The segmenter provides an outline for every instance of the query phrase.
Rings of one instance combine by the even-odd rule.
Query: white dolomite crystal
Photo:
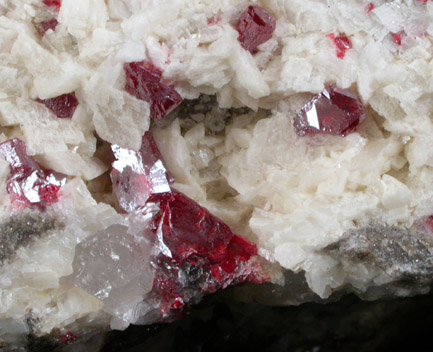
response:
[[[235,233],[256,244],[260,255],[273,265],[268,279],[283,286],[282,273],[304,273],[310,292],[326,300],[334,292],[346,288],[371,298],[387,294],[403,296],[426,292],[433,277],[432,227],[427,218],[433,214],[433,13],[433,3],[413,0],[373,1],[373,9],[366,11],[367,2],[359,0],[200,0],[109,0],[61,0],[60,11],[40,0],[0,0],[0,143],[17,137],[25,143],[28,153],[41,167],[67,175],[69,179],[59,192],[59,199],[45,208],[15,208],[13,196],[7,185],[12,170],[0,153],[0,349],[26,346],[26,335],[53,335],[59,342],[67,331],[124,329],[131,323],[149,324],[162,317],[154,312],[157,304],[152,295],[155,242],[144,235],[158,209],[150,209],[148,215],[122,214],[111,190],[111,145],[138,151],[145,131],[151,131],[176,190],[182,192],[228,224]],[[329,85],[355,92],[364,105],[365,118],[355,132],[346,135],[310,134],[300,138],[292,125],[295,117],[309,100]],[[151,123],[152,104],[127,92],[124,63],[147,61],[161,72],[161,82],[174,88],[185,102],[161,123]],[[237,21],[250,4],[263,7],[277,19],[272,38],[259,46],[256,52],[246,51],[238,40]],[[59,118],[40,101],[74,92],[79,104],[70,118]],[[351,44],[340,58],[331,35],[347,37]],[[57,18],[58,26],[41,33],[36,25]],[[294,295],[283,304],[302,300],[309,295],[286,286]],[[157,177],[167,177],[161,163]]]

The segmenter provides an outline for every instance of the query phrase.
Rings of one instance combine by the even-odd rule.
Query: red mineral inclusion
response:
[[[143,100],[151,104],[151,118],[156,121],[160,121],[162,119],[182,102],[182,98],[172,85],[168,85],[163,82],[161,70],[149,63],[143,62],[132,62],[124,65],[124,70],[126,74],[126,84],[125,88],[127,92],[139,99]]]
[[[182,311],[184,305],[191,301],[196,301],[204,295],[234,284],[246,282],[262,283],[267,280],[262,267],[257,260],[257,249],[255,245],[234,234],[227,225],[204,208],[185,195],[171,188],[171,179],[167,174],[158,149],[148,131],[143,138],[143,144],[138,152],[113,146],[115,160],[111,175],[113,183],[113,190],[119,204],[125,212],[152,216],[151,225],[145,232],[152,235],[151,241],[156,244],[152,260],[155,276],[151,300],[159,306],[162,318],[166,319]]]
[[[236,28],[239,33],[238,39],[242,47],[246,50],[253,52],[257,50],[257,47],[272,38],[272,35],[276,27],[276,20],[270,13],[260,6],[249,6],[247,10],[242,13]]]
[[[38,98],[38,102],[42,103],[48,108],[59,118],[71,118],[73,115],[79,103],[76,98],[75,93],[68,93],[70,94],[65,94],[52,98],[42,100]]]
[[[69,331],[68,331],[60,337],[60,342],[63,344],[71,344],[77,340],[77,336],[71,332]]]
[[[400,33],[395,33],[391,35],[393,41],[396,45],[401,46],[402,44],[402,42],[403,32],[398,32]]]
[[[335,47],[336,52],[336,56],[340,59],[342,59],[345,57],[346,51],[352,48],[352,45],[348,37],[344,36],[340,36],[336,37],[334,34],[330,34],[326,36],[333,41],[333,43]]]
[[[55,19],[54,19],[38,23],[38,27],[40,27],[42,33],[44,33],[51,29],[52,31],[56,31],[55,30],[58,24],[58,21]]]
[[[60,10],[61,4],[61,0],[44,0],[43,3],[45,5],[49,7],[55,8],[58,12]]]
[[[319,133],[343,136],[355,131],[360,122],[364,119],[363,105],[357,96],[348,90],[339,89],[332,86],[329,86],[311,100],[303,107],[294,120],[294,125],[295,131],[298,136],[304,136],[308,134],[315,134]]]
[[[12,203],[19,208],[25,208],[35,206],[44,211],[45,207],[58,201],[58,193],[61,187],[66,181],[66,177],[51,170],[45,171],[41,168],[33,158],[27,154],[25,144],[19,139],[15,138],[0,144],[0,153],[10,165],[10,174],[7,183],[7,191],[12,197]]]
[[[375,5],[374,4],[370,2],[370,3],[367,4],[365,8],[365,12],[368,13],[369,13],[375,9]]]

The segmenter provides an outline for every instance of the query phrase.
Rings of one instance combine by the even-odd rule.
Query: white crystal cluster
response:
[[[149,104],[125,92],[124,62],[149,60],[163,71],[164,80],[175,86],[184,99],[195,99],[201,94],[216,95],[220,108],[249,107],[252,112],[236,117],[221,134],[209,135],[202,121],[183,133],[178,118],[165,128],[153,127],[153,134],[177,188],[232,226],[234,231],[256,243],[262,256],[288,270],[305,272],[310,289],[324,298],[353,279],[338,261],[318,251],[341,238],[347,230],[368,225],[371,219],[384,224],[410,227],[416,220],[433,214],[433,59],[433,3],[413,0],[373,0],[374,10],[366,12],[367,2],[360,0],[107,0],[62,0],[59,13],[39,0],[0,0],[0,142],[16,137],[26,142],[27,150],[42,166],[70,176],[62,190],[60,200],[45,212],[57,220],[57,226],[26,246],[22,246],[0,268],[0,343],[18,344],[19,333],[47,334],[55,328],[66,328],[81,318],[96,325],[124,328],[147,311],[139,302],[153,285],[149,262],[150,245],[139,240],[130,221],[116,211],[106,190],[108,163],[98,150],[97,138],[120,147],[138,150],[144,132],[150,128]],[[356,91],[365,106],[366,119],[356,133],[343,137],[322,135],[297,137],[293,128],[293,118],[311,97],[330,83]],[[273,38],[260,46],[254,55],[242,48],[237,40],[236,20],[249,4],[262,5],[278,19]],[[71,119],[59,119],[38,100],[75,92],[79,105]],[[3,223],[12,215],[5,186],[10,167],[0,158],[0,213]],[[329,34],[348,36],[352,45],[343,59],[338,59]],[[34,24],[57,17],[57,29],[39,33]],[[401,46],[392,38],[395,33],[401,37]],[[371,282],[362,280],[362,270],[356,273],[367,287]],[[39,322],[30,327],[28,320],[33,318]]]

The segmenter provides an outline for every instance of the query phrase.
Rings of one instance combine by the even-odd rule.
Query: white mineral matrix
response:
[[[126,328],[130,324],[147,324],[179,318],[184,308],[199,301],[202,296],[236,284],[273,282],[291,291],[282,274],[303,272],[310,291],[322,299],[343,288],[371,298],[386,294],[403,296],[427,291],[433,277],[433,98],[433,1],[403,0],[386,1],[336,0],[4,0],[0,1],[0,349],[25,351],[30,337],[48,336],[56,346],[82,346],[97,331]],[[303,300],[295,295],[289,301]]]

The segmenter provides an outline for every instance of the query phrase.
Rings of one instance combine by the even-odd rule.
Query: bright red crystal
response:
[[[346,51],[352,48],[352,45],[348,37],[344,36],[340,36],[336,37],[334,34],[330,34],[326,36],[333,41],[333,43],[335,47],[336,52],[336,56],[340,59],[342,59],[345,57]]]
[[[396,45],[401,46],[402,44],[402,42],[403,32],[398,32],[400,33],[395,33],[391,35],[393,41]]]
[[[21,208],[36,206],[42,211],[45,207],[58,201],[58,193],[61,187],[66,181],[66,177],[51,170],[45,171],[41,168],[33,158],[27,154],[25,144],[19,139],[15,138],[0,144],[0,153],[10,165],[10,175],[7,181],[7,191],[12,197],[13,204]]]
[[[178,309],[181,302],[187,302],[192,298],[196,299],[205,294],[209,294],[232,285],[247,282],[261,283],[265,281],[260,265],[252,259],[258,253],[255,245],[234,234],[227,225],[213,215],[207,210],[183,194],[174,190],[170,193],[160,194],[152,197],[151,201],[159,205],[160,211],[154,219],[153,227],[156,240],[160,249],[158,254],[153,261],[155,266],[160,268],[155,272],[154,287],[154,293],[162,299],[161,309],[163,316],[168,316],[170,310]]]
[[[42,103],[48,108],[59,118],[71,118],[73,115],[79,103],[76,98],[75,93],[70,93],[68,94],[64,94],[54,98],[44,99],[45,100],[38,99],[38,102]]]
[[[182,102],[182,98],[172,85],[168,85],[163,82],[161,70],[149,63],[141,62],[132,62],[124,65],[124,70],[126,74],[126,83],[125,90],[137,98],[145,101],[151,104],[151,118],[156,121],[160,121],[162,119]]]
[[[204,295],[234,284],[246,282],[262,283],[266,280],[263,269],[256,259],[257,249],[255,245],[234,234],[226,224],[188,197],[170,187],[171,179],[167,174],[160,154],[150,132],[146,132],[142,145],[138,152],[112,146],[116,160],[111,173],[114,193],[120,206],[125,212],[137,214],[151,220],[150,226],[143,230],[143,235],[149,239],[154,246],[151,262],[154,269],[154,284],[150,298],[151,304],[158,305],[162,317],[166,319],[179,314],[187,303],[195,302]]]
[[[53,7],[54,8],[58,11],[60,10],[61,4],[61,0],[44,0],[43,3],[45,5],[49,7]]]
[[[330,86],[314,97],[303,107],[294,120],[294,128],[298,136],[304,136],[307,134],[313,134],[320,133],[343,136],[355,131],[360,122],[364,119],[363,105],[357,96],[348,90],[340,89]]]
[[[257,50],[257,47],[272,38],[272,35],[276,27],[276,20],[270,13],[260,6],[249,6],[247,10],[242,13],[236,28],[239,33],[238,39],[242,47],[246,50],[253,52]]]
[[[137,152],[122,148],[116,145],[111,146],[116,160],[113,164],[113,168],[110,175],[113,186],[113,191],[118,201],[119,207],[126,212],[131,212],[145,206],[150,195],[154,193],[161,193],[170,191],[169,183],[172,181],[166,170],[162,161],[162,157],[158,149],[150,131],[143,136],[141,148]]]

